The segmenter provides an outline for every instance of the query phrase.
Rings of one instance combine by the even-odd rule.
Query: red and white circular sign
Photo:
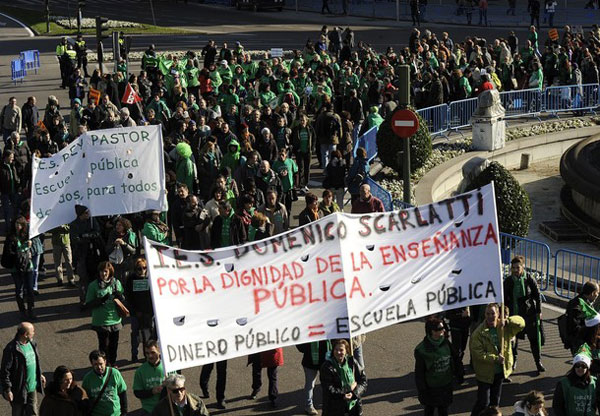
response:
[[[395,134],[401,138],[408,138],[415,134],[419,127],[419,123],[418,119],[416,115],[413,111],[409,110],[397,110],[393,115],[391,121],[391,127]]]

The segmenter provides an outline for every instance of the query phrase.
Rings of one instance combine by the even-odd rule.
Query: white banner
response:
[[[74,205],[83,205],[89,208],[93,216],[123,214],[153,209],[163,211],[167,209],[161,126],[143,126],[137,127],[92,131],[83,135],[56,154],[49,158],[32,158],[32,178],[30,238],[58,226],[72,222],[76,217]]]
[[[490,184],[479,190],[425,206],[399,211],[361,215],[335,214],[278,236],[238,247],[201,252],[190,252],[167,247],[145,240],[152,295],[165,370],[173,371],[280,347],[320,340],[361,334],[401,322],[460,307],[502,301],[502,281],[499,242],[493,188]]]

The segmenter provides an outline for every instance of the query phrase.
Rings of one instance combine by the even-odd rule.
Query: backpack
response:
[[[341,125],[336,116],[331,116],[328,121],[327,128],[327,135],[330,137],[338,136],[341,128]]]
[[[567,318],[566,313],[561,315],[557,318],[557,319],[559,334],[561,340],[565,349],[567,349],[571,348],[571,343],[568,336],[567,329]]]

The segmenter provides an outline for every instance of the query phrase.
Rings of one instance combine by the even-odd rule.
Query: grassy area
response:
[[[63,27],[53,22],[50,22],[50,31],[46,32],[46,20],[45,13],[39,11],[8,6],[0,5],[0,12],[6,14],[19,20],[30,27],[36,34],[41,35],[68,36],[77,34],[77,30]],[[130,28],[116,28],[108,31],[122,31],[127,34],[179,34],[196,33],[175,28],[157,26],[145,24],[140,24],[140,27]],[[95,28],[82,29],[82,34],[95,34]]]

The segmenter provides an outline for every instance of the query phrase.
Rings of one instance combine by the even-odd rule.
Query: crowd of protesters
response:
[[[474,96],[486,89],[506,90],[598,82],[600,35],[597,26],[585,36],[564,28],[561,41],[548,42],[540,54],[536,29],[533,25],[522,49],[515,34],[490,42],[473,36],[455,43],[445,31],[439,39],[432,32],[413,29],[408,46],[397,54],[390,48],[381,55],[362,42],[355,43],[353,30],[323,27],[316,42],[309,41],[289,57],[270,57],[254,60],[241,43],[219,47],[212,40],[198,53],[190,51],[182,58],[159,55],[151,45],[144,54],[141,73],[128,75],[125,66],[112,75],[95,69],[88,80],[78,67],[62,85],[70,88],[71,110],[68,120],[62,117],[58,98],[49,96],[41,119],[34,96],[20,108],[12,96],[0,115],[0,123],[5,144],[0,179],[3,213],[8,232],[2,255],[2,266],[10,270],[15,283],[16,301],[22,317],[34,322],[38,280],[48,271],[43,262],[44,235],[28,238],[29,200],[32,155],[50,157],[86,131],[142,125],[162,126],[169,209],[121,216],[92,217],[88,206],[75,205],[76,221],[53,229],[50,234],[57,284],[78,287],[81,310],[91,313],[91,324],[98,337],[98,348],[88,356],[92,369],[78,389],[69,368],[57,367],[43,403],[61,399],[73,401],[75,411],[101,416],[127,413],[126,386],[117,368],[119,333],[130,314],[131,362],[137,362],[140,342],[147,360],[136,373],[133,389],[146,414],[162,415],[188,406],[199,414],[208,414],[200,398],[185,392],[185,379],[174,375],[163,382],[147,278],[147,266],[141,252],[140,236],[186,249],[214,249],[262,239],[287,231],[292,225],[292,203],[304,195],[305,207],[298,217],[299,226],[344,209],[347,198],[353,213],[382,212],[384,208],[365,182],[370,170],[365,149],[353,151],[358,135],[380,123],[397,108],[398,65],[410,64],[413,102],[419,108]],[[428,414],[445,414],[451,402],[453,377],[462,382],[464,353],[471,326],[471,351],[478,384],[478,398],[472,414],[493,414],[488,405],[499,405],[501,386],[516,367],[514,335],[527,335],[533,346],[539,340],[541,311],[536,282],[528,279],[518,258],[508,291],[514,298],[503,322],[498,304],[476,311],[463,310],[427,321],[425,340],[415,349],[417,389]],[[362,347],[364,336],[351,339],[299,345],[305,377],[305,412],[314,415],[313,390],[318,373],[323,387],[323,415],[362,415],[361,397],[368,389]],[[15,339],[27,365],[26,377],[13,378],[14,366],[3,356],[1,378],[4,397],[14,405],[38,406],[34,395],[46,381],[35,377],[37,350],[22,351],[33,336],[33,324],[21,324]],[[267,368],[269,402],[277,408],[277,370],[283,363],[283,351],[278,349],[248,357],[252,367],[251,399],[256,398],[262,386],[261,369]],[[225,409],[227,362],[219,362],[217,368],[217,408]],[[535,391],[519,404],[522,414],[543,414],[543,398]],[[203,367],[200,385],[204,398],[211,396],[208,385],[213,365]],[[313,156],[323,173],[321,183],[312,183],[310,172]],[[99,92],[99,101],[89,97],[84,106],[86,85]],[[530,296],[533,309],[526,309],[515,299]],[[533,352],[538,372],[544,372],[539,349]],[[495,331],[498,326],[507,327],[502,346]],[[586,312],[572,319],[580,329]],[[309,188],[324,187],[321,200]],[[575,371],[588,389],[589,379]],[[567,380],[579,386],[582,382],[573,376]],[[591,363],[580,357],[575,365]],[[567,381],[560,388],[571,389]]]

